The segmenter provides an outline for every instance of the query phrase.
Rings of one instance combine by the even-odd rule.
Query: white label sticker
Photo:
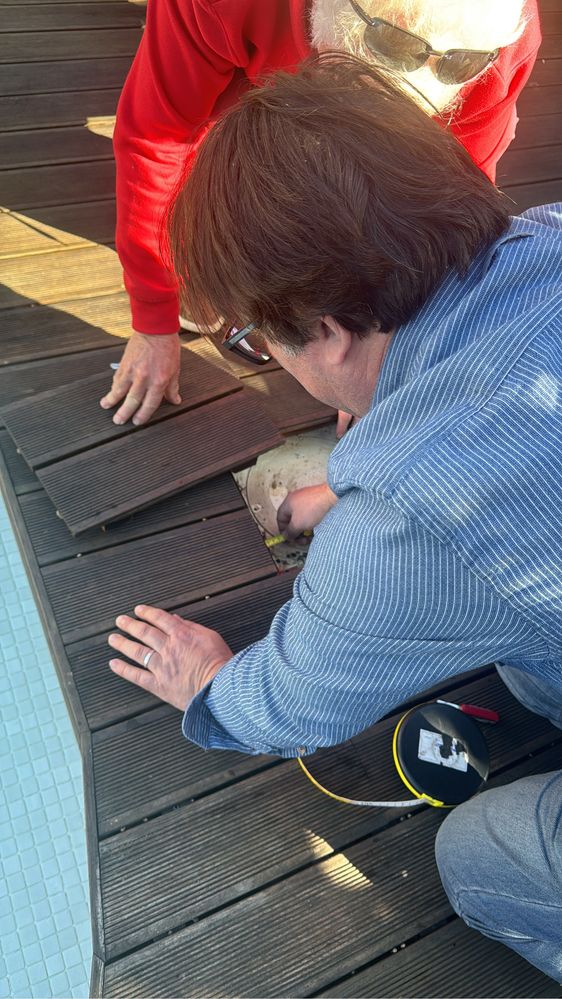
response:
[[[463,772],[467,772],[468,766],[468,757],[464,745],[457,739],[421,728],[419,737],[418,758],[422,761],[439,765]]]

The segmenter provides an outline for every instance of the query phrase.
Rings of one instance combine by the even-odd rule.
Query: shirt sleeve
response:
[[[496,660],[521,663],[527,657],[544,656],[544,647],[529,624],[445,546],[389,503],[356,489],[342,497],[317,530],[304,569],[296,581],[294,598],[277,613],[267,637],[233,657],[188,707],[183,722],[184,735],[201,746],[290,757],[344,741],[369,726],[399,704],[442,679]]]
[[[117,174],[117,249],[124,271],[125,284],[130,296],[133,326],[137,331],[150,334],[177,332],[179,314],[177,283],[162,261],[160,250],[162,221],[171,196],[181,177],[187,161],[204,132],[204,126],[213,115],[220,97],[232,83],[236,68],[218,15],[212,4],[199,0],[149,0],[145,32],[119,101],[114,139]]]
[[[524,10],[525,28],[517,41],[502,50],[497,60],[486,73],[461,91],[462,100],[458,117],[450,124],[450,129],[467,150],[476,164],[495,182],[497,163],[514,138],[517,124],[516,102],[532,71],[541,42],[540,24],[536,0],[528,0]]]

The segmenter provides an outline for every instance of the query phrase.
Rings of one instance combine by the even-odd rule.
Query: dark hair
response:
[[[350,56],[330,54],[303,65],[296,74],[278,72],[263,85],[250,91],[210,130],[172,206],[169,221],[169,244],[173,266],[192,314],[205,326],[222,316],[234,326],[254,322],[273,341],[297,349],[313,338],[312,325],[327,313],[358,335],[368,335],[377,323],[384,333],[411,318],[452,268],[464,273],[479,249],[492,243],[508,226],[508,212],[502,196],[475,164],[460,144],[382,73]]]

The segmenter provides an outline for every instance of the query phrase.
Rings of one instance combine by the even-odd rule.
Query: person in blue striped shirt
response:
[[[177,274],[184,279],[191,312],[210,326],[219,315],[246,329],[250,347],[270,353],[317,398],[358,418],[330,457],[327,484],[290,494],[280,510],[280,525],[289,537],[314,527],[314,538],[291,600],[278,612],[265,639],[234,655],[216,634],[154,608],[136,607],[137,618],[117,618],[131,638],[112,636],[109,643],[148,670],[112,659],[112,669],[184,710],[183,733],[198,745],[291,757],[348,739],[412,696],[463,671],[495,661],[504,681],[523,702],[562,728],[562,327],[561,323],[562,225],[560,209],[544,206],[510,220],[507,202],[450,136],[382,75],[346,57],[330,57],[293,75],[283,74],[249,94],[212,129],[172,213],[172,248]],[[467,921],[505,942],[554,978],[562,976],[562,774],[555,772],[482,794],[447,817],[439,835],[437,860],[451,901]]]

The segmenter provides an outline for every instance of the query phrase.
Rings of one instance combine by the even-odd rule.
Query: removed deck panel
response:
[[[123,425],[115,425],[112,418],[117,406],[110,411],[101,408],[99,401],[110,388],[111,372],[105,358],[100,358],[98,373],[19,401],[2,409],[0,415],[27,462],[34,469],[130,434],[145,434],[145,427],[135,428],[130,421]],[[182,401],[178,406],[164,401],[150,420],[149,427],[228,394],[241,391],[240,381],[194,355],[182,368],[179,391]],[[96,362],[96,355],[87,357],[91,365]]]

